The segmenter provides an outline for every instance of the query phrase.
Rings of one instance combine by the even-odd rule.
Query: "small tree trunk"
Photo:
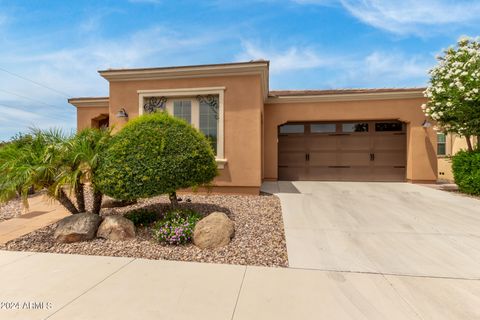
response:
[[[174,209],[178,207],[178,203],[177,196],[176,192],[173,192],[169,194],[169,199],[171,203],[171,207]]]
[[[465,136],[467,144],[468,151],[470,152],[474,151],[473,150],[472,144],[470,138],[472,137],[468,136]]]
[[[32,195],[35,194],[35,188],[36,187],[32,186],[28,189],[28,195]]]
[[[57,195],[57,199],[70,213],[74,214],[78,214],[79,212],[73,203],[67,196],[63,190],[60,190],[58,196]]]
[[[100,214],[101,207],[103,196],[103,194],[99,191],[95,190],[93,196],[92,213],[95,214]]]
[[[77,185],[75,189],[75,194],[77,205],[78,211],[80,212],[84,212],[86,211],[85,206],[84,186],[84,184],[77,182]]]

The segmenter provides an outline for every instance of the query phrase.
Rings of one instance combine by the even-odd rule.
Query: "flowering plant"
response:
[[[463,37],[458,41],[456,48],[452,47],[445,50],[443,56],[437,56],[438,65],[429,71],[431,77],[428,87],[423,94],[428,98],[428,103],[421,106],[426,116],[435,121],[438,129],[447,132],[455,133],[466,137],[469,150],[473,150],[470,141],[470,136],[480,135],[480,45],[479,38],[475,39]]]
[[[164,217],[155,224],[152,231],[154,236],[159,242],[178,245],[179,244],[184,244],[190,242],[192,238],[194,228],[196,224],[200,219],[201,215],[192,210],[173,209],[164,214]]]

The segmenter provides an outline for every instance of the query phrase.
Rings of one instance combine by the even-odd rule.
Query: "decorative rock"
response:
[[[117,215],[112,215],[104,218],[104,219],[97,231],[97,236],[103,238],[111,240],[124,240],[128,239],[135,238],[135,228],[133,222],[121,216]]]
[[[102,219],[99,215],[90,213],[79,213],[67,217],[61,220],[57,223],[57,227],[54,233],[54,237],[56,242],[65,243],[69,243],[90,240],[94,238]]]
[[[198,222],[194,228],[193,241],[195,245],[203,249],[211,249],[224,246],[230,243],[230,241],[234,234],[234,224],[224,212],[213,212]]]

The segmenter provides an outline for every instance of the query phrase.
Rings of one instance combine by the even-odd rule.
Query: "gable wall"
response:
[[[261,89],[260,75],[247,75],[243,76],[235,76],[158,80],[110,81],[110,124],[118,130],[125,124],[125,120],[114,117],[120,108],[125,108],[131,120],[139,115],[139,96],[136,90],[148,90],[217,87],[225,87],[224,98],[224,158],[228,159],[224,169],[220,169],[220,175],[215,179],[214,184],[220,187],[245,187],[246,192],[258,193],[261,182],[261,110],[263,106],[263,101]]]

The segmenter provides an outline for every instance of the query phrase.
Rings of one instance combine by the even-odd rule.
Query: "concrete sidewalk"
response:
[[[156,319],[336,319],[437,319],[480,319],[480,281],[448,278],[397,276],[364,273],[222,265],[107,257],[51,254],[0,251],[0,319]]]

